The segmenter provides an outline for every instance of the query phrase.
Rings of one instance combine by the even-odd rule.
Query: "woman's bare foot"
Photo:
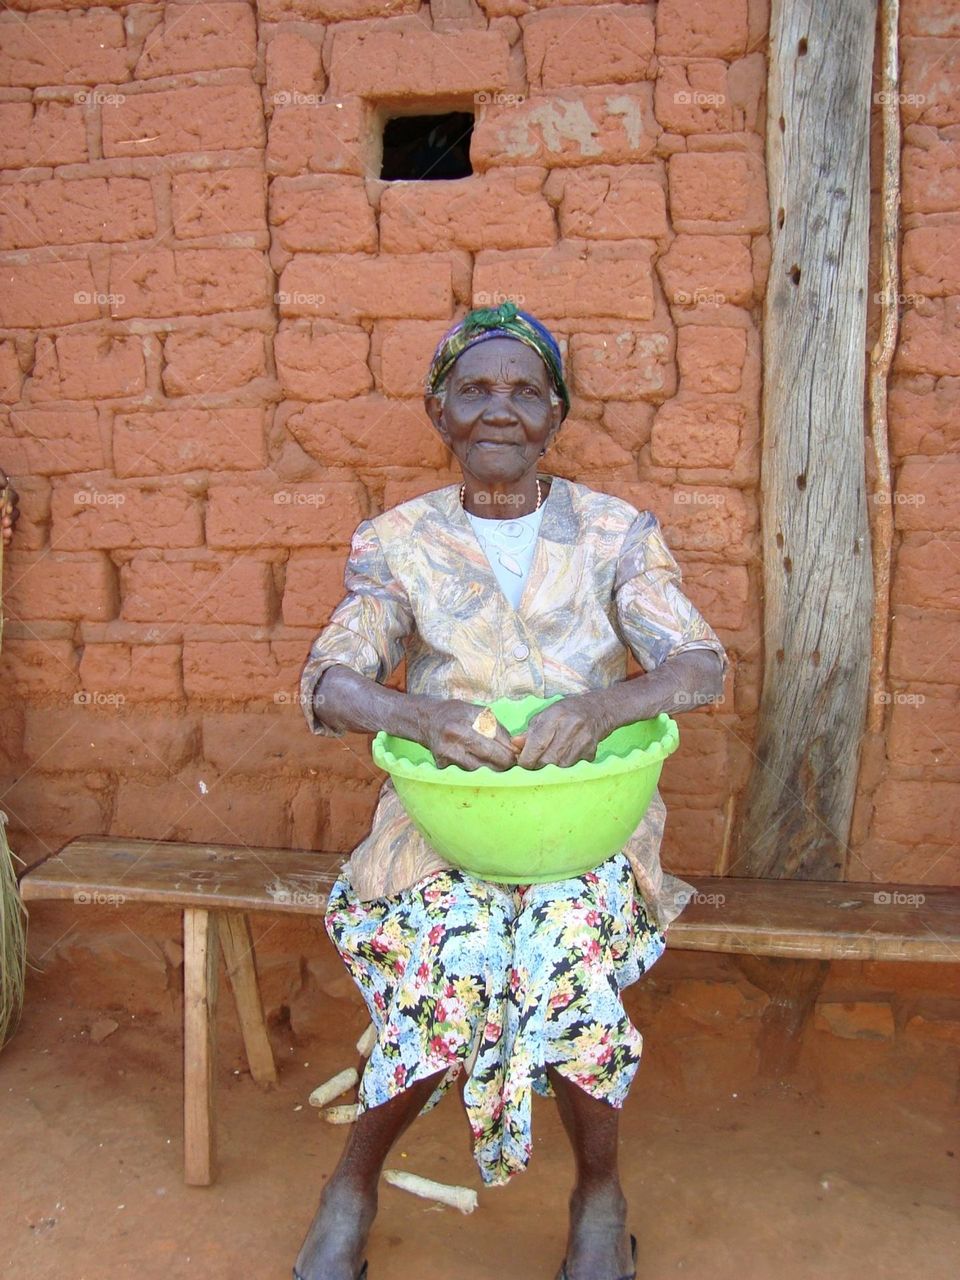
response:
[[[364,1250],[377,1210],[377,1185],[362,1186],[335,1175],[324,1190],[318,1209],[296,1261],[296,1270],[303,1280],[355,1280],[362,1266]]]
[[[633,1273],[629,1235],[626,1229],[627,1203],[617,1182],[575,1189],[570,1199],[570,1224],[566,1260],[566,1280],[615,1280]]]

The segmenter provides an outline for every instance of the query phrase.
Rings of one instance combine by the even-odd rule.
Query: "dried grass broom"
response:
[[[20,898],[14,866],[14,858],[6,837],[6,815],[0,810],[0,1049],[17,1025],[23,1004],[26,964],[26,911]],[[0,534],[0,648],[2,648],[3,618],[2,595],[3,565],[3,538]],[[2,513],[10,492],[5,486],[0,492],[0,511]]]

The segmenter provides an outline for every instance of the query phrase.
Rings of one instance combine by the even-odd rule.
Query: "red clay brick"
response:
[[[182,331],[168,334],[163,341],[163,389],[168,397],[222,392],[244,386],[252,380],[266,376],[265,334],[257,330],[246,330],[227,325],[219,325],[210,331]]]
[[[324,481],[313,484],[276,484],[271,487],[222,485],[211,488],[208,499],[207,520],[207,542],[210,547],[228,549],[250,547],[338,546],[349,545],[350,537],[363,516],[363,492],[355,482]]]
[[[20,399],[23,380],[23,376],[16,345],[13,341],[2,341],[0,345],[0,402],[7,403],[15,403]]]
[[[684,390],[710,393],[734,392],[740,389],[746,356],[747,338],[745,329],[704,325],[682,325],[677,332],[677,360]]]
[[[230,406],[217,409],[191,408],[117,415],[114,426],[113,443],[116,475],[123,477],[175,474],[200,469],[219,470],[254,470],[265,465],[266,457],[262,406]]]
[[[287,820],[288,795],[248,777],[218,780],[206,767],[196,765],[184,776],[158,783],[123,778],[119,790],[110,834],[157,839],[175,839],[206,843],[225,843],[255,847],[286,847],[288,825]]]
[[[902,293],[921,293],[930,297],[960,294],[960,253],[958,247],[960,232],[956,226],[926,226],[909,229],[904,233],[902,249]]]
[[[272,572],[269,563],[242,556],[219,557],[211,554],[189,559],[171,555],[161,558],[153,551],[136,555],[121,568],[122,619],[132,622],[265,625],[275,617]]]
[[[559,212],[561,234],[567,237],[614,240],[664,237],[668,231],[664,189],[654,170],[623,171],[616,166],[599,166],[589,169],[552,171],[546,193],[557,192],[561,197]]]
[[[118,690],[86,690],[79,692],[69,707],[61,709],[28,710],[25,738],[26,759],[33,761],[43,758],[60,770],[84,772],[100,769],[143,769],[153,772],[169,772],[180,767],[196,754],[199,744],[199,721],[186,715],[163,716],[141,712],[128,713],[125,708],[125,696]],[[114,701],[104,701],[113,695]]]
[[[565,242],[550,251],[522,250],[506,253],[491,251],[478,254],[474,274],[474,306],[494,305],[506,298],[516,299],[521,306],[539,316],[573,319],[601,316],[640,320],[652,319],[654,307],[651,261],[653,246],[640,242],[630,248],[591,244],[584,248]]]
[[[89,263],[84,258],[64,261],[46,261],[23,263],[8,262],[0,265],[0,328],[31,328],[68,324],[98,317],[101,312]]]
[[[923,842],[953,846],[956,839],[956,815],[960,806],[960,783],[947,783],[890,779],[879,789],[875,802],[872,834],[881,839],[894,840],[913,845]]]
[[[188,697],[250,701],[272,700],[275,693],[296,689],[304,657],[302,645],[287,642],[248,641],[188,641],[183,646],[183,668],[184,686]]]
[[[133,646],[122,643],[88,644],[84,648],[80,664],[80,680],[84,690],[123,695],[126,703],[159,701],[178,701],[183,695],[180,663],[181,659],[180,646],[175,644],[157,644]]]
[[[466,94],[507,88],[510,76],[510,47],[500,32],[472,31],[444,34],[410,28],[387,30],[361,26],[335,28],[331,56],[329,91],[331,95],[402,98],[443,94]]]
[[[110,263],[111,312],[116,318],[194,315],[261,307],[269,303],[268,270],[263,256],[258,250],[234,248],[168,249],[113,254]]]
[[[958,615],[947,611],[935,611],[924,616],[901,612],[892,617],[889,671],[893,679],[908,682],[928,682],[948,684],[960,684],[960,647],[956,643]]]
[[[895,372],[932,374],[936,376],[960,376],[960,297],[948,297],[925,300],[906,310],[901,319],[900,337],[894,363]]]
[[[258,9],[262,20],[269,21],[297,18],[331,21],[394,17],[407,13],[415,14],[421,6],[419,0],[385,0],[259,0]]]
[[[960,530],[960,458],[947,457],[933,460],[908,458],[901,467],[896,478],[894,493],[894,516],[897,529],[946,530]]]
[[[919,36],[960,37],[960,14],[952,0],[912,0],[903,13],[903,34]]]
[[[960,770],[960,689],[943,689],[928,692],[898,691],[887,693],[892,705],[887,744],[887,755],[892,762],[911,768]]]
[[[298,691],[295,683],[272,697],[267,705],[253,708],[245,712],[207,713],[203,719],[203,757],[217,769],[230,771],[240,760],[244,772],[252,776],[273,775],[286,772],[302,774],[308,770],[313,778],[320,772],[352,777],[370,777],[376,774],[375,767],[334,739],[320,739],[309,734],[297,701]],[[305,641],[301,660],[306,660],[308,645]]]
[[[510,249],[551,245],[557,240],[553,212],[541,193],[543,171],[523,169],[439,183],[400,183],[386,187],[381,198],[380,213],[381,248],[387,252],[410,253],[459,247],[473,252],[485,249]]]
[[[654,101],[657,120],[664,129],[676,134],[687,135],[731,132],[743,126],[742,112],[737,111],[733,101],[729,67],[722,60],[698,59],[690,62],[660,62],[655,88]]]
[[[960,138],[947,138],[930,126],[912,125],[905,130],[905,144],[902,157],[903,208],[911,212],[953,212],[960,208]]]
[[[691,562],[685,568],[683,574],[683,587],[684,591],[714,628],[739,630],[745,623],[749,591],[749,578],[746,566]]]
[[[699,151],[674,154],[668,162],[671,220],[676,231],[720,231],[733,234],[766,232],[770,226],[763,158],[754,152],[729,152],[707,153]]]
[[[64,638],[27,639],[15,634],[13,626],[6,627],[0,662],[0,684],[9,696],[25,699],[39,696],[72,694],[78,684],[78,656],[72,641]]]
[[[442,466],[446,455],[445,447],[426,416],[422,401],[402,401],[373,395],[350,400],[308,405],[288,417],[284,425],[306,452],[326,466]]]
[[[149,182],[141,178],[111,178],[64,179],[52,178],[36,182],[19,182],[0,187],[0,248],[13,249],[92,242],[113,242],[134,240],[154,236],[156,229],[152,191]]]
[[[450,316],[453,304],[451,262],[441,255],[393,255],[378,257],[351,255],[336,257],[303,254],[294,258],[283,270],[277,297],[281,316],[329,317],[351,324],[362,318],[432,318]]]
[[[135,157],[263,147],[264,129],[260,92],[254,84],[196,85],[195,86],[126,95],[120,104],[102,106],[103,152],[106,157]]]
[[[608,472],[621,468],[634,469],[633,457],[612,435],[608,435],[598,423],[592,420],[584,421],[569,418],[564,421],[562,429],[542,464],[549,469],[555,468],[562,474],[577,474],[595,471]]]
[[[657,269],[669,303],[682,306],[747,305],[754,299],[755,285],[749,248],[740,238],[733,236],[679,234],[673,241],[669,249],[657,262]]]
[[[653,114],[652,86],[643,84],[612,89],[561,90],[531,98],[517,105],[495,103],[485,106],[476,121],[472,137],[471,158],[474,169],[480,171],[505,165],[533,165],[545,167],[606,164],[631,164],[651,159],[660,129]]]
[[[379,387],[387,395],[413,398],[423,394],[425,377],[437,345],[451,324],[447,321],[437,322],[400,321],[380,326],[379,371]]]
[[[960,609],[960,535],[918,533],[904,535],[896,553],[892,586],[893,604],[935,609]]]
[[[191,172],[174,174],[172,180],[172,208],[175,234],[181,239],[232,235],[240,232],[265,230],[266,224],[266,176],[262,170],[253,168],[234,168],[195,173]]]
[[[16,409],[10,416],[13,438],[5,443],[5,466],[12,472],[22,471],[30,474],[47,475],[96,470],[105,465],[97,413],[94,409],[39,409]]]
[[[29,166],[79,163],[87,159],[86,129],[83,106],[59,101],[19,102],[0,103],[0,168],[16,169]]]
[[[16,528],[16,548],[20,551],[37,550],[45,546],[50,515],[50,483],[47,479],[25,478],[26,467],[15,468],[9,437],[3,445],[3,463],[9,474],[15,478],[15,486],[18,492],[20,516]]]
[[[744,413],[742,405],[707,400],[700,397],[685,396],[681,399],[674,398],[660,407],[652,430],[651,457],[655,465],[667,467],[732,467],[739,448]]]
[[[277,244],[289,251],[315,251],[345,253],[376,252],[378,245],[377,223],[362,180],[357,177],[334,175],[296,179],[276,178],[270,186],[270,222]]]
[[[164,7],[162,20],[148,35],[135,68],[135,77],[165,76],[235,67],[254,67],[256,60],[257,33],[253,10],[244,4],[211,2],[206,0],[203,4],[168,4]]]
[[[330,614],[346,593],[344,585],[344,557],[340,551],[326,554],[294,553],[288,560],[282,605],[283,621],[287,626],[312,626],[320,630],[328,619]]]
[[[271,117],[266,155],[267,168],[270,173],[291,176],[310,173],[364,174],[371,149],[368,110],[364,102],[356,97],[314,105],[294,102],[275,106]]]
[[[100,11],[91,13],[8,15],[0,22],[0,85],[35,87],[44,85],[118,83],[127,79],[127,53],[122,15]]]
[[[86,780],[66,778],[57,773],[48,774],[32,771],[18,778],[4,796],[4,807],[10,820],[11,843],[20,852],[24,851],[23,839],[17,837],[18,831],[31,838],[40,837],[42,853],[52,853],[73,836],[103,831],[109,814],[108,795],[91,789]]]
[[[577,84],[602,84],[631,83],[653,77],[654,27],[646,13],[623,4],[605,4],[592,11],[553,9],[529,16],[523,23],[523,45],[530,85],[553,88]]]
[[[145,489],[134,483],[104,479],[91,480],[77,477],[55,485],[52,499],[52,542],[62,550],[198,546],[202,541],[202,523],[199,503],[179,486]]]
[[[358,328],[337,330],[330,332],[318,331],[317,326],[294,328],[290,322],[283,321],[275,341],[275,353],[278,377],[285,392],[290,396],[310,400],[348,399],[370,390],[373,380],[367,363],[370,343],[366,332]]]
[[[960,97],[955,88],[960,81],[960,51],[955,40],[904,37],[900,42],[901,56],[901,112],[904,125],[919,121],[924,124],[942,127],[960,123]]]
[[[316,41],[304,33],[279,29],[268,41],[266,55],[266,86],[267,100],[274,105],[282,105],[293,100],[294,95],[322,94],[325,87],[325,77],[321,63],[322,29]]]
[[[617,333],[573,333],[570,342],[571,359],[575,384],[580,393],[592,397],[625,401],[649,398],[659,401],[673,394],[676,387],[676,374],[669,336],[661,332],[638,332],[629,328]]]
[[[742,55],[746,51],[748,32],[748,0],[659,0],[656,13],[657,51],[659,55],[710,56],[728,59]]]
[[[115,570],[106,555],[73,555],[50,551],[41,555],[13,552],[8,554],[5,566],[5,607],[8,618],[105,621],[116,616],[118,598]]]
[[[65,333],[52,340],[44,335],[38,340],[34,370],[27,387],[27,398],[33,401],[92,399],[96,400],[142,394],[145,389],[146,371],[141,337],[86,333]]]

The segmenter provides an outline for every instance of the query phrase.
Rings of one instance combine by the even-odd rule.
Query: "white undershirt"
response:
[[[502,590],[514,609],[518,607],[534,555],[539,528],[544,508],[542,504],[539,509],[526,515],[511,519],[497,519],[482,517],[466,512],[481,546],[485,551],[492,570]]]

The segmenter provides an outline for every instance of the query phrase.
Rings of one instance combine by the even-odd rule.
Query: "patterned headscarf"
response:
[[[569,391],[564,380],[560,349],[553,335],[533,316],[521,310],[512,302],[505,302],[495,308],[472,310],[446,334],[438,346],[431,363],[426,382],[427,393],[434,394],[441,388],[458,358],[468,348],[490,339],[506,337],[517,339],[534,349],[545,363],[552,385],[563,403],[563,417],[569,413],[570,405]]]

